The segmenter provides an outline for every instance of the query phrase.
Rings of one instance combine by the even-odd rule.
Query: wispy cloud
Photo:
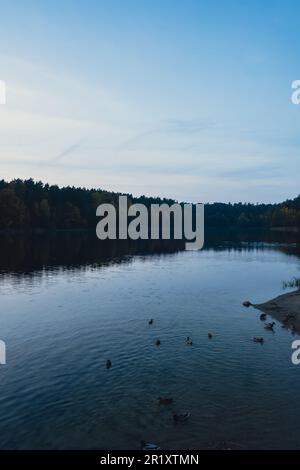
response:
[[[199,132],[207,130],[212,128],[216,126],[216,122],[206,119],[173,119],[175,118],[166,120],[164,124],[161,129],[161,132],[172,132],[186,134],[190,134]]]
[[[158,137],[162,138],[165,136],[177,137],[184,136],[188,136],[192,134],[196,134],[210,129],[214,127],[216,123],[210,120],[206,119],[183,119],[169,118],[158,123],[157,125],[150,129],[145,130],[133,136],[119,145],[118,150],[122,150],[129,149],[135,147],[143,142],[150,137]]]
[[[277,165],[272,165],[271,163],[266,165],[250,166],[246,166],[242,168],[231,170],[219,172],[219,176],[227,178],[229,180],[255,180],[268,178],[271,179],[280,177],[282,173],[282,169]]]
[[[80,141],[66,148],[60,153],[55,156],[54,157],[52,160],[58,162],[58,161],[62,161],[64,158],[78,149],[79,149],[81,144],[82,144],[83,140],[80,140]]]

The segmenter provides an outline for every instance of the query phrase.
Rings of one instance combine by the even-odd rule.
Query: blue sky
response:
[[[300,35],[297,1],[148,0],[26,1],[1,1],[0,58],[0,79],[6,80],[7,104],[0,106],[0,152],[1,178],[32,177],[49,183],[99,187],[138,194],[157,195],[188,201],[231,201],[272,202],[296,196],[299,192],[300,107],[291,103],[291,82],[300,78]]]

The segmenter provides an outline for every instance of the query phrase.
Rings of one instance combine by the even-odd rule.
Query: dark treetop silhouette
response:
[[[32,179],[24,180],[17,179],[10,182],[0,180],[0,230],[16,230],[21,229],[25,230],[44,229],[83,229],[87,228],[94,229],[97,222],[96,209],[99,204],[106,203],[113,203],[117,209],[118,203],[118,197],[121,193],[110,192],[99,189],[76,188],[68,186],[60,188],[56,185],[44,184],[40,181],[36,182]],[[259,227],[263,228],[280,227],[300,227],[300,195],[294,199],[277,204],[223,203],[218,202],[205,205],[205,223],[207,227]],[[170,205],[177,201],[169,199],[142,196],[134,197],[128,193],[129,204],[138,202],[146,205],[166,203]]]

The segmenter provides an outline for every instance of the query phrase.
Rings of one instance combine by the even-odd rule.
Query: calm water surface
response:
[[[214,448],[230,441],[233,448],[300,448],[300,402],[297,395],[300,385],[300,368],[291,364],[291,341],[296,338],[277,324],[274,334],[265,331],[257,310],[241,307],[245,298],[255,302],[265,301],[283,292],[282,282],[299,275],[300,264],[295,243],[273,243],[214,240],[199,252],[174,251],[168,254],[159,249],[122,252],[107,245],[100,256],[87,240],[83,245],[77,240],[73,249],[69,241],[50,240],[46,247],[35,242],[26,250],[26,241],[5,240],[1,246],[0,303],[0,337],[7,343],[7,366],[0,366],[0,448],[39,449],[105,449],[138,448],[141,439],[153,441],[165,449]],[[172,412],[191,412],[190,421],[174,426]],[[157,404],[158,396],[172,396],[175,404],[164,408]],[[252,343],[253,336],[265,336],[265,345]],[[191,336],[194,343],[192,347],[185,346],[185,336]],[[108,357],[114,364],[109,371],[104,367]],[[148,325],[149,317],[154,319],[153,326]],[[157,339],[161,340],[160,348],[154,345]],[[211,341],[207,336],[209,331],[214,335]]]

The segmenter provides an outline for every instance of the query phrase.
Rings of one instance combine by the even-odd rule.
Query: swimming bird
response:
[[[169,405],[173,403],[174,402],[173,398],[169,397],[158,397],[158,401],[160,405]]]
[[[213,336],[212,333],[208,333],[208,338],[211,339],[212,339]]]
[[[173,418],[175,422],[176,423],[180,422],[184,422],[188,420],[190,416],[190,412],[185,412],[187,413],[177,414],[173,414]]]
[[[242,305],[246,307],[249,307],[253,304],[249,301],[244,301]]]
[[[263,321],[265,321],[267,317],[267,314],[266,313],[262,313],[260,316],[260,320]]]
[[[159,339],[157,339],[155,344],[157,345],[155,346],[160,346],[161,342]]]
[[[153,323],[153,319],[150,319],[148,323],[150,325],[154,324]]]
[[[186,340],[186,345],[191,345],[189,346],[193,345],[193,343],[190,337],[187,337]]]
[[[108,359],[106,363],[106,368],[109,369],[111,368],[112,364],[112,363],[110,359]]]
[[[275,324],[275,322],[271,322],[273,323],[268,323],[263,327],[267,330],[271,330],[272,332]]]
[[[149,443],[143,440],[141,440],[141,449],[144,450],[161,450],[161,449],[158,445],[151,443]]]
[[[255,342],[263,344],[264,340],[262,337],[254,337],[253,340]]]

